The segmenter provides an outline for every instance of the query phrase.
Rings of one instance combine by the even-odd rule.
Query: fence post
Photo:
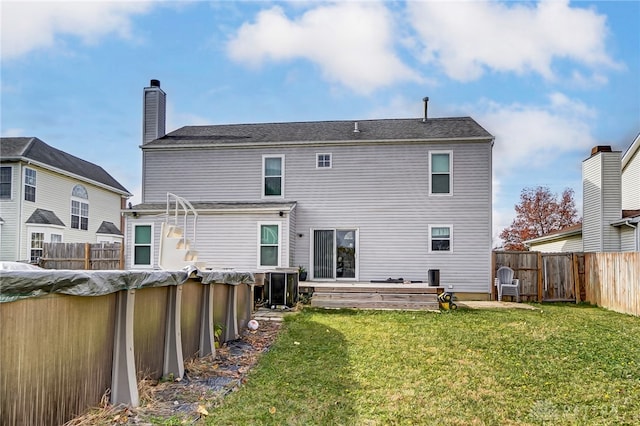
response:
[[[580,287],[580,281],[578,264],[577,259],[577,255],[573,252],[571,253],[572,259],[572,273],[576,303],[577,304],[581,302]]]
[[[537,258],[537,300],[540,304],[542,302],[544,297],[543,288],[543,273],[542,275],[543,262],[542,253],[538,251]]]
[[[497,253],[494,251],[492,251],[491,269],[490,286],[491,291],[490,292],[491,297],[490,295],[492,301],[497,300],[496,289],[496,288],[494,284],[494,279],[496,272],[496,261]]]
[[[85,249],[84,268],[85,270],[89,270],[90,268],[91,248],[90,244],[88,242],[86,243],[85,244]]]
[[[116,310],[113,357],[111,396],[111,400],[112,404],[125,404],[136,408],[139,404],[139,397],[137,385],[136,371],[134,355],[134,344],[133,329],[135,297],[135,290],[126,290],[117,292],[116,299]]]

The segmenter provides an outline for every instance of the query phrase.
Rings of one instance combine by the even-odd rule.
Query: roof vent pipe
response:
[[[428,115],[428,107],[429,97],[425,97],[423,98],[424,106],[424,113],[423,122],[426,122]]]
[[[358,127],[358,122],[354,122],[354,128],[353,132],[355,133],[359,133],[360,131]]]

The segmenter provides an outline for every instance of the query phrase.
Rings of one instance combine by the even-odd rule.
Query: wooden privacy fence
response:
[[[39,266],[48,269],[93,270],[115,270],[124,269],[124,255],[121,243],[44,243],[43,256],[39,260]]]
[[[497,269],[502,266],[507,266],[513,269],[520,282],[521,299],[525,301],[548,302],[586,302],[624,313],[640,316],[640,252],[610,253],[551,253],[508,251],[494,251],[492,257],[492,267],[495,276]],[[497,289],[492,285],[492,299],[497,300]]]
[[[588,253],[586,257],[586,282],[585,289],[586,295],[585,300],[593,304],[618,312],[640,316],[640,252],[628,252],[626,253]]]

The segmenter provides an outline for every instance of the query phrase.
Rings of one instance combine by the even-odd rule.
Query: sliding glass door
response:
[[[318,229],[313,231],[313,279],[323,280],[344,279],[348,279],[352,280],[357,278],[357,229]]]

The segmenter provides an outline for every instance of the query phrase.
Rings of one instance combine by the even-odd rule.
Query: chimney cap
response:
[[[591,151],[591,155],[594,155],[600,152],[612,152],[612,149],[610,145],[596,145],[598,146],[594,146]]]
[[[150,86],[153,87],[160,87],[160,80],[155,79],[151,79],[150,82]]]

